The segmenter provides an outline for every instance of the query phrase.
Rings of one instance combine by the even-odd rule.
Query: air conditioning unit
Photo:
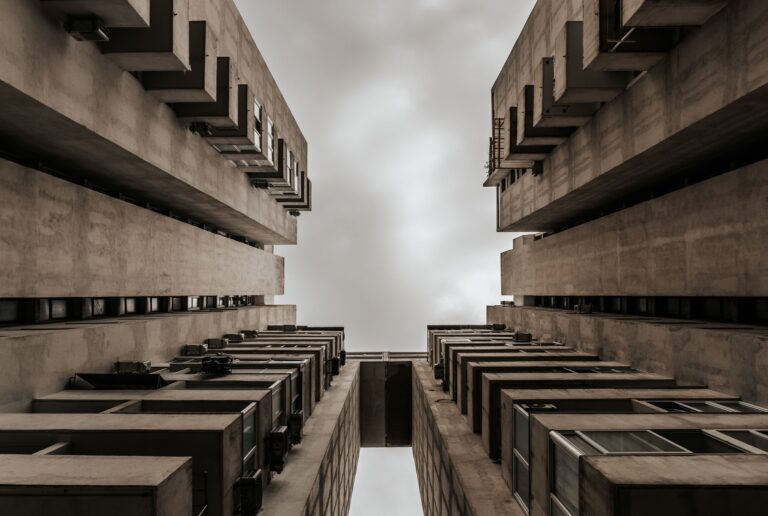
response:
[[[506,330],[507,326],[504,324],[493,324],[492,326],[492,330],[495,331],[502,331]]]
[[[214,338],[205,339],[208,349],[214,350],[221,349],[225,349],[229,343],[229,340],[225,338],[219,339]]]
[[[241,333],[230,333],[232,334],[227,334],[223,335],[223,339],[224,339],[232,343],[239,343],[244,341],[245,340],[245,336]]]
[[[269,461],[270,470],[278,474],[282,472],[284,468],[290,446],[288,430],[287,426],[280,426],[271,431],[267,437],[266,447]]]
[[[434,368],[434,378],[439,380],[443,379],[444,375],[444,366],[442,363],[438,363]]]
[[[290,444],[295,445],[300,444],[302,440],[302,436],[304,420],[303,410],[291,413],[288,420],[288,429]]]
[[[226,355],[219,355],[215,356],[204,356],[201,363],[201,372],[205,374],[212,374],[217,375],[228,374],[232,372],[233,357]]]
[[[86,16],[82,17],[68,16],[65,25],[66,31],[78,41],[97,41],[104,42],[109,41],[108,31],[99,18],[94,16]]]
[[[256,516],[261,509],[263,501],[263,482],[261,470],[256,470],[255,472],[251,472],[247,475],[239,478],[234,485],[234,495],[235,499],[234,508],[234,516]]]
[[[330,361],[331,367],[331,371],[332,375],[339,375],[340,373],[340,359],[338,358],[332,358]]]
[[[258,331],[254,330],[241,330],[239,333],[243,335],[246,339],[252,339],[257,337],[258,335]]]
[[[574,306],[574,312],[578,314],[591,314],[593,311],[593,306],[590,304],[578,304]]]
[[[147,361],[131,361],[123,362],[119,361],[114,364],[114,372],[120,374],[146,374],[150,373],[151,367],[151,362]]]
[[[193,344],[189,345],[185,345],[183,349],[183,356],[202,356],[206,354],[208,350],[208,346],[205,344]]]
[[[346,364],[347,354],[345,350],[341,350],[340,353],[340,360],[341,366],[347,365]]]
[[[532,335],[531,333],[523,332],[515,332],[514,334],[514,338],[516,342],[531,342],[532,340]]]

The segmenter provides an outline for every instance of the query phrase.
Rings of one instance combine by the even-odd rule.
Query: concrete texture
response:
[[[741,516],[759,516],[764,514],[768,498],[768,458],[763,455],[727,456],[711,456],[665,456],[585,457],[581,466],[580,499],[582,513],[597,516],[638,516],[648,514],[659,516],[718,516],[726,514],[737,514]]]
[[[304,437],[301,445],[293,448],[290,459],[281,475],[274,478],[264,494],[264,515],[297,516],[308,514],[329,515],[343,515],[348,511],[360,447],[359,418],[359,395],[360,369],[358,363],[350,362],[344,368],[304,428]]]
[[[740,428],[765,428],[768,423],[768,415],[760,414],[626,414],[621,417],[609,414],[537,414],[531,420],[530,447],[531,459],[530,463],[531,481],[531,516],[544,516],[550,513],[547,511],[550,489],[549,470],[550,430],[560,430],[657,429],[717,429]]]
[[[501,390],[501,455],[502,475],[510,489],[514,491],[513,476],[513,451],[516,427],[513,422],[515,404],[532,403],[553,403],[558,405],[558,413],[577,412],[614,412],[618,410],[627,413],[632,405],[631,400],[653,399],[676,400],[735,400],[732,396],[707,389],[686,389],[682,388],[672,389],[616,389],[605,388],[601,389],[541,389]],[[625,408],[619,408],[616,402],[624,400],[628,402]],[[601,404],[603,408],[597,410],[597,404]]]
[[[488,310],[488,321],[505,322],[530,329],[537,334],[560,340],[576,347],[582,351],[599,354],[604,359],[622,361],[640,369],[674,377],[684,384],[703,385],[755,402],[768,402],[768,389],[763,372],[768,358],[768,332],[763,328],[745,329],[736,325],[702,323],[602,315],[580,315],[560,310],[518,307],[490,306]]]
[[[5,222],[0,229],[0,261],[5,265],[0,273],[0,297],[71,297],[130,296],[266,294],[283,294],[284,260],[273,254],[76,185],[46,174],[5,161],[0,161],[0,216]]]
[[[207,485],[208,509],[211,516],[224,516],[232,513],[234,483],[242,473],[242,422],[239,414],[210,414],[200,415],[168,414],[161,417],[151,414],[127,414],[0,414],[0,435],[5,441],[36,436],[69,442],[71,451],[78,455],[95,455],[170,456],[189,457],[193,458],[194,490],[193,497],[195,505],[200,505],[205,498],[202,488]],[[207,484],[202,483],[204,478],[203,472],[207,472]]]
[[[295,322],[295,306],[265,306],[243,308],[218,312],[199,312],[163,314],[79,323],[75,322],[4,329],[0,332],[0,361],[8,365],[7,372],[0,380],[0,412],[25,411],[32,399],[60,391],[75,372],[108,372],[117,360],[147,360],[163,362],[177,353],[184,344],[201,343],[205,339],[243,328],[264,328],[270,324],[290,324]]]
[[[63,19],[68,15],[75,16],[82,16],[97,15],[107,27],[148,27],[150,16],[150,0],[41,0],[42,6],[48,11]]]
[[[526,236],[515,238],[514,249],[501,254],[502,290],[503,295],[654,296],[720,296],[725,297],[768,296],[768,269],[764,257],[768,251],[768,220],[762,215],[766,212],[768,195],[768,160],[705,181],[539,240]]]
[[[526,174],[502,194],[503,214],[499,227],[507,231],[547,230],[574,219],[640,187],[664,181],[684,170],[695,174],[694,166],[705,168],[711,158],[736,147],[754,143],[765,128],[768,69],[762,56],[766,27],[762,21],[768,13],[768,4],[746,0],[733,0],[701,29],[691,33],[658,64],[641,77],[623,94],[602,108],[589,123],[574,133],[566,143],[556,148],[545,162],[542,176]],[[581,2],[539,1],[493,88],[494,114],[503,118],[509,107],[517,105],[519,93],[525,84],[531,84],[536,63],[553,54],[554,40],[567,21],[581,21]]]
[[[2,19],[15,21],[3,34],[1,44],[6,50],[0,58],[0,98],[6,107],[0,115],[5,147],[46,162],[48,166],[65,164],[70,171],[97,183],[174,210],[232,233],[267,243],[290,244],[296,242],[296,220],[271,198],[267,191],[252,188],[247,178],[198,136],[190,132],[179,122],[171,109],[143,90],[139,81],[110,62],[94,45],[79,43],[65,33],[56,21],[44,15],[37,2],[6,2],[0,4]],[[286,108],[274,110],[273,119],[279,118],[287,139],[300,134]],[[244,27],[241,20],[228,37],[218,34],[220,49],[230,38],[238,42]],[[221,0],[227,4],[227,22],[235,23],[239,18],[231,1]],[[273,87],[267,67],[254,73],[262,78],[259,84]],[[271,92],[262,102],[284,102],[278,92]],[[298,153],[305,144],[303,138],[293,146]],[[34,39],[20,37],[22,33],[35,35]],[[259,65],[254,56],[253,66]]]
[[[498,515],[503,516],[521,516],[525,514],[504,483],[499,465],[488,459],[483,450],[479,436],[472,433],[455,405],[443,393],[438,382],[434,380],[430,366],[424,362],[413,362],[413,452],[419,480],[423,511],[426,516],[453,514],[472,516]]]
[[[45,456],[3,455],[0,461],[0,513],[9,515],[42,516],[53,514],[64,516],[99,516],[106,514],[117,516],[189,516],[192,512],[192,460],[188,458],[154,457]]]

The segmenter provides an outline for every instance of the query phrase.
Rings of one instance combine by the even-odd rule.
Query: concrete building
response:
[[[501,292],[515,298],[487,308],[487,325],[429,326],[427,362],[413,365],[413,446],[425,514],[495,514],[548,516],[763,514],[768,487],[765,477],[768,393],[762,372],[768,343],[768,289],[765,258],[768,247],[768,162],[764,143],[768,127],[767,3],[744,0],[573,0],[538,0],[492,89],[492,117],[487,186],[497,189],[497,231],[524,233],[501,258]]]
[[[346,363],[343,327],[296,327],[296,307],[274,304],[274,296],[284,293],[284,263],[273,246],[297,244],[297,217],[312,206],[307,141],[232,0],[4,0],[0,2],[0,250],[0,358],[4,364],[0,390],[0,513],[11,515],[163,515],[346,514],[349,505],[359,449],[358,412],[359,366]]]

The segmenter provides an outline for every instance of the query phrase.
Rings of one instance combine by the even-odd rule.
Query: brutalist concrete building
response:
[[[359,449],[357,364],[346,364],[343,327],[297,327],[295,306],[274,305],[273,296],[283,293],[284,265],[273,246],[296,244],[298,215],[311,208],[307,142],[232,0],[8,0],[0,3],[0,314],[0,515],[171,515],[344,514],[348,509]]]
[[[429,327],[428,362],[413,364],[413,445],[425,514],[592,515],[763,515],[768,499],[768,420],[764,357],[768,348],[768,289],[765,258],[768,247],[768,168],[765,141],[768,131],[768,3],[745,0],[575,0],[539,0],[492,88],[493,114],[486,186],[497,189],[497,230],[524,233],[501,258],[502,293],[515,298],[487,308],[487,326],[453,325]]]

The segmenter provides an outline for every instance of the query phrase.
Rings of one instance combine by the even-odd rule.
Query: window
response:
[[[513,483],[515,496],[525,509],[529,511],[530,501],[530,479],[529,456],[529,415],[518,405],[514,405],[513,410],[513,440],[514,444],[513,449]]]
[[[282,385],[280,385],[274,389],[272,395],[273,427],[279,426],[281,421],[281,417],[283,413],[283,392]]]
[[[267,160],[273,165],[275,161],[276,147],[276,130],[274,125],[271,119],[267,117]]]
[[[106,302],[106,298],[92,298],[92,314],[94,317],[101,316],[105,316],[107,312]]]
[[[136,313],[137,310],[136,305],[136,299],[134,298],[126,298],[125,301],[125,313],[128,314]]]
[[[68,313],[67,306],[67,301],[64,299],[50,299],[50,319],[63,319],[67,318]]]
[[[765,413],[766,409],[740,401],[716,401],[682,400],[676,401],[654,400],[647,402],[651,405],[667,412],[682,413]]]
[[[14,300],[0,300],[0,323],[4,323],[13,322],[17,321],[19,317],[18,311],[18,301]]]
[[[262,107],[258,101],[259,100],[254,99],[254,116],[255,120],[254,129],[254,145],[257,151],[261,151],[262,120]]]

